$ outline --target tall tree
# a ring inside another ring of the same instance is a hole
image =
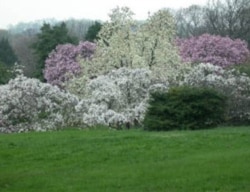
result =
[[[1,60],[3,64],[4,63],[7,66],[12,66],[18,61],[17,57],[14,52],[10,44],[8,39],[6,38],[2,38],[0,41],[0,62]]]
[[[95,21],[95,23],[91,26],[89,27],[87,32],[85,36],[85,38],[88,42],[89,41],[93,42],[98,39],[98,34],[101,29],[102,25],[100,22]]]
[[[23,66],[23,71],[24,75],[30,77],[34,77],[34,73],[36,72],[37,66],[37,62],[34,54],[33,53],[33,49],[32,51],[31,46],[36,40],[36,34],[33,34],[30,29],[30,32],[25,31],[25,32],[18,34],[12,34],[11,37],[10,42],[18,58],[18,63]]]
[[[104,23],[98,36],[96,51],[93,56],[92,60],[85,60],[81,61],[82,69],[81,77],[76,78],[70,86],[79,90],[81,86],[83,87],[87,79],[92,78],[101,74],[106,74],[112,70],[125,67],[128,68],[146,68],[151,70],[153,81],[174,83],[180,76],[186,66],[181,63],[181,60],[174,42],[175,38],[175,33],[174,20],[168,10],[161,10],[151,16],[143,23],[136,22],[133,18],[133,13],[129,8],[125,7],[120,8],[118,7],[111,12],[109,22]]]
[[[196,5],[192,5],[187,8],[183,8],[178,10],[174,13],[175,17],[176,24],[177,30],[177,35],[182,38],[190,37],[193,36],[197,36],[202,34],[205,32],[204,19],[204,7]]]
[[[80,40],[85,40],[85,36],[90,26],[91,26],[95,23],[94,22],[93,20],[83,19],[78,20],[76,19],[70,19],[65,21],[67,27],[69,31],[69,35],[76,37]]]
[[[205,22],[207,28],[211,34],[215,34],[223,36],[228,36],[232,38],[239,38],[244,40],[248,42],[249,46],[250,44],[250,24],[249,26],[250,20],[250,0],[224,0],[226,1],[218,0],[210,0],[208,6],[206,7],[205,14],[206,21]]]
[[[10,35],[8,30],[0,29],[0,39],[5,38],[9,38]]]
[[[7,83],[8,81],[11,77],[11,72],[10,72],[8,67],[2,62],[0,60],[0,85],[3,84]]]
[[[68,30],[65,23],[64,22],[59,25],[55,25],[52,28],[50,24],[43,23],[45,24],[40,28],[41,32],[37,34],[37,40],[33,45],[34,53],[36,54],[39,66],[36,73],[36,77],[44,81],[43,74],[43,70],[45,65],[45,61],[49,54],[57,45],[61,44],[70,43],[74,44],[78,41],[77,40],[76,38],[72,37],[68,34]]]
[[[194,36],[198,36],[205,33],[214,34],[212,35],[228,36],[233,39],[239,38],[248,42],[248,46],[250,46],[250,0],[208,0],[207,5],[203,7],[199,6],[193,5],[187,8],[178,10],[175,14],[176,23],[178,36],[184,38]]]

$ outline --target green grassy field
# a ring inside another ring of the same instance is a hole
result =
[[[233,192],[250,191],[250,127],[235,127],[233,128],[221,128],[209,130],[193,131],[147,132],[141,130],[117,131],[105,129],[87,130],[67,130],[55,132],[11,134],[7,135],[0,135],[0,192],[10,191],[27,192],[65,192],[93,192],[164,192],[188,192]]]

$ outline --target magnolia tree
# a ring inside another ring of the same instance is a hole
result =
[[[45,62],[44,78],[48,81],[47,82],[53,85],[57,85],[60,87],[62,87],[65,81],[66,81],[71,77],[75,75],[79,75],[81,72],[81,68],[79,63],[79,59],[90,60],[95,50],[96,46],[94,43],[89,42],[85,41],[87,42],[81,42],[77,45],[69,44],[58,45],[55,50],[52,51],[49,55]]]
[[[77,120],[74,116],[75,112],[75,107],[78,103],[78,98],[73,95],[66,92],[62,91],[57,87],[50,85],[51,84],[42,83],[38,80],[25,77],[23,75],[19,75],[14,79],[10,80],[8,84],[0,86],[0,132],[19,132],[33,130],[37,131],[41,131],[55,129],[61,127],[70,126],[76,124]]]
[[[74,95],[62,90],[56,86],[51,85],[47,83],[43,83],[36,79],[27,78],[20,74],[16,78],[11,80],[8,84],[0,86],[0,132],[10,133],[9,132],[41,131],[52,130],[65,127],[74,126],[79,126],[83,127],[101,124],[117,128],[128,127],[140,124],[143,120],[146,109],[150,91],[161,90],[168,90],[168,84],[152,84],[151,77],[151,71],[147,69],[135,69],[121,68],[117,70],[113,70],[109,73],[105,75],[101,75],[96,78],[89,81],[86,85],[84,94]]]
[[[82,123],[89,125],[93,125],[100,124],[112,126],[117,128],[121,128],[123,126],[127,126],[136,125],[141,123],[144,117],[147,106],[148,99],[150,90],[157,90],[161,89],[166,90],[168,87],[168,85],[158,84],[152,86],[151,77],[151,72],[147,69],[135,69],[121,68],[117,70],[113,70],[106,75],[101,75],[87,83],[85,97],[79,104],[76,108],[78,113],[82,118]]]
[[[186,74],[183,81],[180,83],[183,85],[197,86],[204,87],[211,87],[226,95],[228,98],[228,120],[234,123],[250,123],[250,79],[247,75],[242,74],[235,70],[226,70],[219,66],[217,66],[207,63],[206,64],[202,63],[192,68],[189,73]]]
[[[223,67],[227,67],[235,64],[239,64],[245,62],[248,58],[250,54],[248,47],[246,42],[239,39],[233,40],[228,37],[224,37],[206,34],[196,37],[192,37],[188,39],[177,39],[177,45],[179,49],[182,60],[186,62],[199,63],[211,63]]]
[[[169,81],[171,84],[178,80],[179,76],[182,74],[183,70],[187,68],[187,64],[182,63],[179,55],[178,50],[174,43],[176,35],[175,34],[175,23],[173,18],[170,14],[168,10],[160,10],[148,18],[147,21],[138,27],[138,32],[134,41],[135,51],[135,56],[134,61],[137,66],[141,66],[148,67],[152,72],[152,77],[157,80],[164,81]]]
[[[181,64],[177,49],[174,44],[175,33],[174,26],[174,21],[170,14],[167,10],[161,10],[148,18],[148,20],[143,23],[136,22],[133,18],[133,14],[127,7],[114,9],[110,16],[110,21],[104,23],[99,34],[99,38],[97,42],[97,48],[92,60],[90,61],[83,60],[81,63],[84,69],[81,77],[72,81],[71,87],[79,87],[79,85],[84,86],[86,81],[89,77],[95,77],[102,74],[107,74],[109,71],[123,67],[135,69],[136,68],[146,68],[152,71],[152,77],[154,81],[160,82],[171,81],[174,83],[179,74],[187,65]]]

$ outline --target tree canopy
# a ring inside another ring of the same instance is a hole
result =
[[[45,63],[45,61],[49,54],[57,45],[61,44],[70,43],[75,44],[77,41],[77,39],[68,35],[68,30],[65,23],[64,22],[59,25],[52,26],[49,24],[44,23],[40,30],[41,32],[37,34],[37,40],[33,45],[34,53],[36,54],[39,65],[39,69],[37,70],[36,77],[44,81],[43,76],[43,71]]]
[[[250,44],[250,0],[208,0],[208,4],[205,6],[199,6],[193,5],[187,8],[179,9],[175,14],[176,23],[178,31],[178,37],[184,38],[194,36],[198,36],[202,34],[206,33],[223,36],[223,37],[228,36],[233,39],[239,38],[248,42],[248,47]]]
[[[89,27],[87,32],[85,36],[85,40],[93,42],[98,39],[98,34],[101,29],[102,25],[100,22],[95,21],[95,23],[91,26]]]
[[[18,61],[17,57],[14,52],[10,44],[8,39],[6,38],[2,38],[0,41],[0,62],[1,60],[3,64],[4,63],[7,66],[12,66]]]

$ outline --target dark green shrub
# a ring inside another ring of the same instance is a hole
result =
[[[2,84],[6,84],[10,79],[12,76],[11,71],[10,73],[11,68],[6,66],[3,62],[0,61],[0,85]]]
[[[249,78],[250,76],[250,61],[247,63],[246,63],[239,65],[235,65],[235,68],[240,71],[240,72],[246,74]]]
[[[162,93],[156,92],[151,95],[151,99],[149,103],[149,107],[144,120],[144,128],[147,130],[172,130],[176,129],[185,130],[191,130],[208,128],[216,126],[224,120],[224,116],[226,109],[226,97],[222,95],[214,90],[206,88],[184,87],[171,88],[167,93]]]

